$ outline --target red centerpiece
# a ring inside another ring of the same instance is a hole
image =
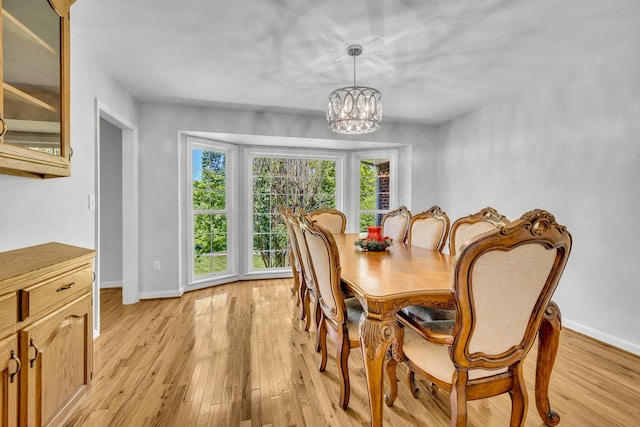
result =
[[[371,226],[367,227],[368,232],[367,239],[377,240],[378,241],[382,241],[383,237],[381,233],[381,226]]]

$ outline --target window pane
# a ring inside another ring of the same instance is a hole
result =
[[[252,264],[254,269],[262,269],[266,268],[266,265],[263,260],[263,257],[260,252],[254,252],[253,255],[253,264]]]
[[[365,232],[367,231],[367,227],[377,225],[376,223],[376,219],[374,214],[361,214],[360,217],[360,232]]]
[[[336,178],[336,161],[289,158],[254,158],[253,163],[253,269],[280,268],[289,266],[286,228],[278,209],[279,206],[288,207],[296,211],[300,209],[310,212],[324,205],[335,208]]]
[[[263,248],[268,248],[269,246],[269,242],[270,238],[269,233],[254,233],[253,240],[253,246],[254,252],[258,252]]]
[[[209,194],[209,204],[210,202],[209,208],[212,210],[224,210],[226,205],[226,191],[215,191],[211,190]]]
[[[227,218],[226,214],[216,214],[211,216],[211,229],[213,232],[220,233],[226,233],[227,231]]]
[[[209,274],[213,272],[212,263],[212,258],[208,255],[196,255],[194,262],[194,271],[195,275],[204,275]]]
[[[193,181],[193,210],[204,210],[208,208],[209,204],[209,200],[208,193],[206,188],[201,181]]]
[[[208,233],[211,229],[211,214],[195,214],[194,217],[194,234],[203,233]]]
[[[363,210],[376,210],[377,193],[365,193],[361,192],[360,197],[360,209]]]

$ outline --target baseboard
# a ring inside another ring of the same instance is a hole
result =
[[[603,332],[569,320],[562,319],[562,326],[588,336],[597,340],[634,354],[640,356],[640,344],[631,342]]]
[[[101,289],[114,288],[122,288],[122,281],[112,281],[108,282],[102,282],[100,283],[100,287]]]
[[[177,290],[172,290],[174,291],[151,292],[141,292],[140,295],[140,299],[146,299],[167,298],[172,298],[181,297],[181,293]]]

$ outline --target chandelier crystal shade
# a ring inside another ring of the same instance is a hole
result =
[[[353,86],[345,87],[335,90],[330,93],[326,112],[329,129],[336,133],[349,134],[361,134],[373,132],[379,129],[381,125],[382,112],[381,93],[377,90],[373,88],[356,85],[356,57],[362,53],[362,46],[353,45],[348,47],[347,53],[354,58],[354,82]]]

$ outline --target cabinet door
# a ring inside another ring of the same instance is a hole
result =
[[[18,425],[18,376],[21,365],[18,356],[18,344],[16,335],[14,334],[8,338],[0,341],[0,427],[9,426],[13,427]]]
[[[20,390],[21,401],[20,422],[22,426],[34,426],[47,425],[61,420],[74,401],[86,393],[91,381],[92,359],[92,340],[91,295],[87,294],[75,302],[56,311],[46,317],[19,331],[20,349],[23,362]]]
[[[69,125],[68,64],[69,32],[68,28],[69,0],[1,0],[2,8],[2,62],[2,84],[0,88],[2,116],[0,122],[0,172],[40,177],[69,175]]]

